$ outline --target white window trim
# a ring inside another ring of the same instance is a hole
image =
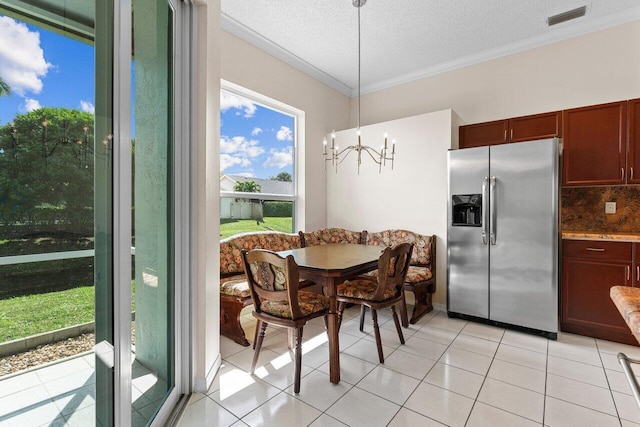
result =
[[[231,82],[221,79],[221,85],[220,90],[234,94],[248,99],[260,106],[275,110],[294,119],[293,169],[294,187],[294,193],[290,195],[259,193],[232,192],[220,191],[220,198],[228,197],[270,200],[293,201],[295,211],[293,215],[293,232],[305,229],[305,186],[305,169],[304,165],[305,153],[305,112],[301,110]]]

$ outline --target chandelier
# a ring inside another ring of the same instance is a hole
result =
[[[323,141],[323,154],[326,169],[326,162],[330,161],[335,168],[337,174],[338,166],[350,153],[355,151],[357,155],[358,175],[359,173],[363,153],[368,154],[373,161],[379,166],[379,172],[381,172],[382,166],[386,166],[388,160],[392,170],[395,156],[395,138],[391,142],[391,151],[389,154],[388,139],[388,134],[385,132],[383,136],[384,142],[378,150],[367,145],[363,145],[361,141],[360,116],[361,108],[361,28],[360,8],[365,5],[367,0],[352,0],[352,4],[358,9],[358,114],[356,134],[357,138],[357,143],[346,147],[341,150],[335,143],[336,134],[334,130],[331,134],[331,143],[329,147],[326,136]]]

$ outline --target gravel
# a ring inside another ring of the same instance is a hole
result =
[[[0,377],[30,368],[82,353],[93,349],[94,343],[94,333],[88,333],[51,344],[42,345],[32,350],[5,357],[0,359]]]

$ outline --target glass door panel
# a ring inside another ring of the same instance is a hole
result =
[[[174,13],[169,3],[155,0],[133,0],[133,58],[131,66],[132,84],[132,161],[133,215],[132,245],[135,249],[133,260],[134,279],[132,283],[131,292],[134,308],[131,351],[132,369],[132,425],[145,425],[152,420],[174,386],[175,357],[174,346],[175,301],[174,294],[174,181],[173,164],[174,140],[173,77]]]

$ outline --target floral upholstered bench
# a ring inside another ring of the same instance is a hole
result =
[[[249,289],[243,266],[241,250],[265,249],[273,251],[280,251],[300,248],[300,237],[296,234],[291,234],[272,232],[253,232],[236,235],[220,241],[220,323],[221,334],[244,346],[250,345],[241,326],[240,317],[242,309],[252,303]]]
[[[366,244],[391,247],[401,243],[413,243],[414,247],[412,255],[411,265],[408,270],[404,285],[405,291],[410,291],[414,293],[415,301],[410,323],[414,324],[425,314],[433,310],[432,296],[435,291],[436,277],[435,273],[436,259],[435,235],[423,235],[406,230],[390,230],[372,233],[364,232],[367,237]],[[376,276],[378,270],[368,274]],[[403,323],[407,321],[403,319]]]
[[[342,228],[324,228],[322,229],[310,232],[304,232],[300,231],[299,233],[301,247],[314,246],[337,243],[356,244],[366,244],[366,231],[358,232]]]

